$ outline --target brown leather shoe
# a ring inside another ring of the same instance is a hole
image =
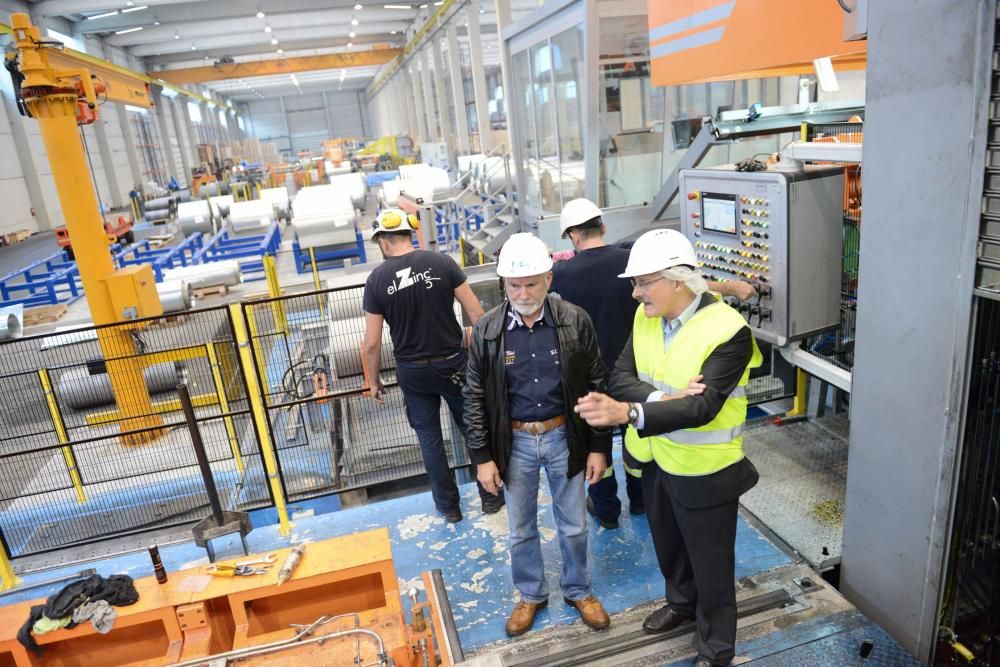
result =
[[[610,625],[610,619],[608,615],[601,604],[592,594],[582,599],[574,601],[564,597],[564,601],[569,605],[575,607],[578,611],[583,622],[592,629],[598,630],[607,629]]]
[[[513,637],[522,635],[532,628],[536,613],[547,606],[548,602],[545,600],[539,603],[533,603],[521,601],[516,604],[507,621],[506,626],[506,635]]]

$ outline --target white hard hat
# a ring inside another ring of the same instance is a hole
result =
[[[376,219],[373,223],[370,238],[374,239],[379,233],[386,232],[411,232],[419,230],[419,219],[416,215],[408,214],[403,210],[396,208],[386,208],[379,213]]]
[[[561,212],[560,217],[560,232],[563,237],[569,229],[587,222],[602,215],[600,208],[590,200],[583,198],[577,198],[566,203]]]
[[[546,273],[552,269],[553,262],[545,243],[537,237],[529,233],[515,233],[507,240],[501,249],[498,257],[497,272],[498,276],[505,278],[527,277]]]
[[[669,229],[657,229],[645,233],[637,239],[631,250],[625,272],[619,274],[619,278],[629,278],[654,273],[680,265],[699,266],[692,244],[684,235],[677,231]]]

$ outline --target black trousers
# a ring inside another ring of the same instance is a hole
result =
[[[728,665],[733,658],[736,632],[735,557],[735,540],[738,509],[738,499],[703,508],[691,508],[680,502],[671,488],[671,475],[662,471],[654,461],[643,466],[642,483],[647,514],[658,563],[665,580],[667,604],[680,614],[694,618],[696,623],[696,647],[699,655],[717,665]]]

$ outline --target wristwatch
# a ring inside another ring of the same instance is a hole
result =
[[[639,417],[639,411],[637,405],[634,403],[627,403],[628,408],[627,415],[628,423],[633,426],[637,424]]]

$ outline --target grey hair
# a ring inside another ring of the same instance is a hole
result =
[[[702,294],[708,291],[707,283],[699,271],[691,268],[685,265],[679,265],[661,271],[661,275],[668,280],[676,281],[684,283],[687,288],[697,296]]]

